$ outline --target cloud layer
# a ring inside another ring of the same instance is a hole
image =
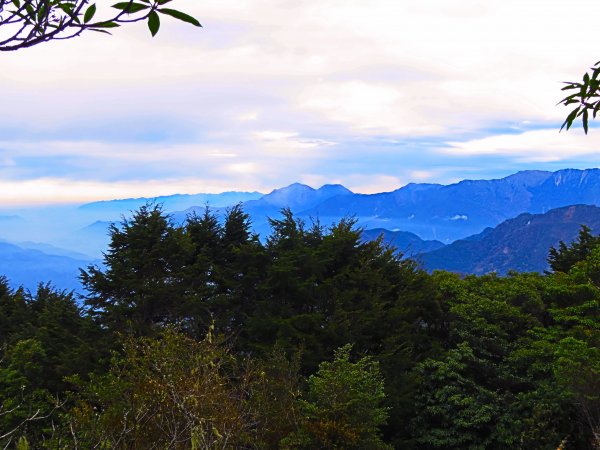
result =
[[[403,2],[395,0],[243,0],[177,0],[174,5],[197,16],[205,27],[201,30],[166,19],[158,36],[152,40],[142,24],[117,31],[114,36],[92,35],[2,55],[0,90],[4,115],[0,127],[0,184],[13,193],[2,202],[59,201],[224,190],[267,190],[299,180],[313,185],[338,181],[357,191],[369,192],[394,189],[410,181],[449,182],[460,178],[495,177],[528,168],[592,167],[599,164],[600,142],[597,129],[586,137],[577,132],[556,132],[566,112],[555,104],[560,98],[560,81],[577,78],[597,58],[595,28],[581,26],[581,10],[588,17],[600,17],[600,3],[589,0],[476,2],[471,0]]]

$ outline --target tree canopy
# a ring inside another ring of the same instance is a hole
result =
[[[378,241],[365,242],[351,218],[326,226],[305,223],[287,210],[271,221],[272,233],[262,242],[252,232],[248,215],[238,205],[219,215],[208,209],[177,224],[156,205],[147,205],[110,229],[111,241],[102,266],[90,266],[80,274],[89,293],[82,308],[71,295],[42,284],[35,293],[9,289],[7,280],[0,278],[0,446],[4,448],[216,448],[280,449],[345,448],[423,450],[471,449],[599,450],[600,446],[600,239],[583,228],[578,239],[550,251],[553,272],[461,277],[444,271],[428,274]]]

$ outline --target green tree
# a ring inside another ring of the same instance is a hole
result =
[[[589,343],[572,337],[568,337],[560,341],[556,353],[556,361],[555,370],[558,381],[567,388],[576,407],[577,416],[583,436],[579,436],[583,442],[587,440],[589,447],[595,449],[600,448],[600,348]]]
[[[90,312],[113,330],[130,332],[136,334],[148,334],[158,325],[178,322],[181,318],[184,305],[185,286],[182,282],[183,271],[188,259],[189,243],[182,229],[174,226],[158,205],[145,205],[135,212],[131,219],[123,219],[119,227],[113,223],[109,229],[111,240],[108,251],[104,255],[104,270],[97,266],[89,266],[87,270],[81,270],[81,279],[84,286],[90,293],[86,299],[86,305],[90,308]]]
[[[218,277],[217,275],[221,249],[222,227],[217,218],[207,206],[202,216],[194,213],[187,217],[185,225],[185,233],[189,239],[190,247],[189,256],[184,268],[182,282],[186,288],[185,293],[186,329],[193,335],[197,337],[205,335],[209,327],[215,320],[212,307],[212,303],[217,291]]]
[[[447,335],[441,342],[447,350],[445,354],[425,360],[417,365],[414,371],[417,378],[415,414],[411,423],[418,448],[433,449],[450,449],[454,448],[477,449],[529,448],[556,449],[561,440],[575,431],[572,422],[572,409],[564,389],[557,383],[554,373],[554,366],[557,335],[547,327],[553,326],[548,291],[551,286],[549,278],[534,274],[513,274],[508,277],[489,276],[460,279],[439,272],[435,277],[444,295],[444,302],[447,309]]]
[[[552,283],[552,290],[550,314],[553,321],[551,338],[554,352],[554,370],[557,381],[566,391],[572,415],[573,431],[567,441],[580,448],[596,449],[600,447],[600,398],[598,394],[598,381],[600,374],[600,245],[596,245],[583,260],[576,262],[567,273],[556,273],[550,279]]]
[[[239,336],[243,340],[247,334],[246,328],[248,317],[252,315],[260,294],[259,285],[264,279],[264,269],[268,264],[266,253],[256,234],[251,231],[251,223],[249,215],[243,211],[242,205],[238,204],[228,209],[225,214],[218,254],[217,252],[214,269],[215,294],[211,305],[218,331],[225,334]]]
[[[55,433],[60,421],[58,410],[64,403],[69,384],[65,382],[65,377],[77,375],[84,379],[93,371],[104,370],[107,364],[108,351],[112,344],[106,337],[106,333],[89,317],[84,315],[71,294],[54,290],[48,285],[40,285],[35,293],[19,291],[13,293],[9,291],[0,296],[0,317],[6,320],[6,327],[0,328],[2,343],[0,350],[0,436],[9,433],[5,440],[0,439],[2,447],[25,432],[30,443],[37,447]]]
[[[70,414],[74,440],[71,445],[80,448],[118,448],[143,449],[276,448],[276,444],[270,447],[266,443],[293,427],[293,418],[285,419],[290,412],[282,409],[292,403],[297,389],[293,369],[281,363],[262,365],[232,354],[221,340],[209,333],[202,341],[195,341],[167,327],[157,337],[129,338],[125,339],[123,356],[116,356],[109,373],[92,377],[89,383],[80,383],[79,400]],[[263,415],[262,408],[267,399],[281,404],[269,405],[268,412]]]
[[[9,283],[6,277],[0,276],[0,346],[4,346],[15,342],[18,340],[30,335],[32,332],[33,322],[35,319],[27,303],[24,290],[21,289],[15,292],[10,288]]]
[[[113,12],[98,11],[97,5],[86,0],[0,0],[0,51],[13,51],[37,45],[44,42],[74,38],[87,31],[93,31],[107,33],[111,30],[124,24],[145,20],[153,37],[158,31],[160,26],[160,15],[169,16],[193,25],[200,27],[200,23],[194,18],[185,13],[165,6],[170,0],[127,0],[113,4]]]
[[[283,443],[283,448],[301,448],[312,449],[317,448],[359,450],[386,449],[392,448],[381,440],[381,426],[385,424],[388,416],[388,409],[382,405],[385,397],[383,380],[377,363],[371,357],[364,357],[353,363],[350,359],[351,346],[347,345],[335,351],[334,358],[332,362],[322,362],[317,373],[308,379],[308,392],[305,400],[300,400],[303,419],[299,431],[286,438]]]
[[[600,246],[600,236],[592,236],[590,227],[582,225],[576,240],[568,245],[561,241],[559,243],[558,248],[552,247],[549,251],[548,261],[553,272],[562,272],[566,273],[577,263],[586,259],[594,248]]]

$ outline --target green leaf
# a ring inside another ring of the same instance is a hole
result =
[[[156,35],[159,29],[160,25],[160,20],[158,14],[155,12],[157,11],[153,11],[149,14],[148,19],[148,27],[153,37],[154,36]]]
[[[600,108],[600,101],[597,101],[594,106],[593,111],[593,115],[595,119],[597,113]]]
[[[130,14],[138,12],[149,8],[150,6],[138,3],[130,2],[121,2],[111,6],[113,7],[113,8],[122,10],[127,13]]]
[[[25,8],[28,14],[31,18],[34,18],[35,16],[35,11],[31,3],[27,3],[26,5],[25,3]]]
[[[573,89],[578,89],[580,85],[579,83],[565,82],[563,83],[567,85],[561,89],[563,91]]]
[[[568,131],[571,126],[579,111],[579,108],[575,108],[567,117],[563,123],[560,129],[561,132],[565,126]]]
[[[101,29],[93,28],[89,28],[89,30],[97,32],[99,32],[111,35],[111,34],[113,34],[108,31]]]
[[[93,17],[96,11],[96,6],[97,5],[93,4],[89,7],[88,7],[84,15],[84,23],[88,23]]]
[[[45,17],[46,13],[46,4],[42,4],[42,5],[38,11],[37,15],[37,19],[38,23],[42,23],[42,19]]]
[[[18,0],[12,0],[12,1],[16,8],[20,8],[20,1]]]
[[[117,23],[112,21],[109,21],[105,22],[100,22],[92,24],[89,26],[96,28],[113,28],[120,27],[120,24]]]
[[[157,3],[159,5],[163,5],[173,0],[158,0]]]
[[[198,20],[182,12],[172,9],[166,8],[157,9],[160,13],[165,14],[180,20],[198,27],[203,27]]]
[[[588,132],[588,111],[586,108],[583,112],[582,122],[585,134],[589,133]]]

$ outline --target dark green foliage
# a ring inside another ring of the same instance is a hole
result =
[[[108,354],[111,345],[103,331],[91,318],[84,316],[71,295],[64,292],[57,292],[47,285],[40,285],[34,294],[20,290],[13,293],[7,287],[5,279],[0,284],[0,319],[2,323],[0,331],[0,435],[16,430],[0,441],[3,446],[13,441],[22,433],[27,433],[30,443],[37,445],[49,435],[53,433],[52,424],[56,426],[59,420],[58,410],[65,402],[65,391],[69,385],[64,379],[69,376],[78,375],[84,379],[94,370],[104,370],[107,364]]]
[[[181,283],[186,260],[186,238],[181,229],[174,227],[158,205],[148,205],[140,208],[131,219],[124,219],[119,226],[112,224],[109,229],[111,240],[108,251],[104,255],[105,272],[95,265],[81,271],[81,282],[91,294],[86,300],[92,314],[114,330],[130,332],[137,334],[148,334],[157,323],[164,325],[176,322],[180,317],[180,308],[183,302],[186,287]]]
[[[577,241],[550,251],[554,273],[471,276],[465,278],[446,272],[424,273],[411,260],[402,260],[379,241],[364,242],[352,219],[328,226],[302,223],[288,209],[271,221],[272,234],[263,245],[251,231],[250,219],[238,205],[219,218],[208,209],[177,227],[157,206],[147,205],[112,229],[103,268],[91,267],[81,275],[90,293],[83,312],[70,295],[42,285],[35,294],[9,290],[7,281],[0,278],[0,435],[7,434],[0,444],[36,448],[89,448],[98,445],[116,448],[205,448],[230,442],[234,448],[313,448],[490,449],[597,450],[600,427],[600,242],[583,227]],[[108,351],[123,348],[114,354],[112,367],[108,370]],[[351,353],[367,356],[352,362]],[[334,361],[323,363],[335,352]]]
[[[552,247],[549,251],[548,261],[551,267],[554,272],[562,272],[566,273],[578,262],[585,260],[590,254],[592,249],[600,245],[600,236],[593,236],[589,227],[582,225],[577,240],[568,245],[561,241],[558,248]]]
[[[385,397],[383,379],[380,373],[378,364],[370,357],[363,357],[354,363],[350,361],[351,346],[347,345],[336,350],[333,362],[322,362],[316,374],[309,377],[306,399],[300,401],[302,417],[299,430],[286,438],[283,442],[283,448],[312,449],[316,448],[370,450],[392,448],[381,441],[380,428],[386,421],[389,411],[382,405]]]
[[[287,348],[304,347],[304,367],[310,372],[336,348],[353,341],[357,351],[382,352],[393,328],[398,331],[400,323],[394,319],[401,315],[411,329],[409,333],[418,332],[428,326],[415,323],[436,314],[435,300],[431,309],[424,305],[414,308],[415,297],[424,297],[425,275],[418,271],[411,261],[402,261],[389,249],[382,246],[380,241],[362,242],[353,220],[344,220],[327,229],[316,223],[307,228],[303,222],[295,219],[289,211],[283,211],[283,219],[271,220],[273,232],[266,245],[270,263],[265,269],[266,279],[263,285],[263,294],[256,314],[248,325],[250,334],[259,346],[270,346],[275,341]],[[422,314],[415,312],[420,307]]]
[[[561,127],[561,132],[563,128],[569,129],[577,118],[581,118],[583,129],[587,135],[590,113],[594,120],[600,108],[600,61],[590,68],[591,71],[584,74],[581,82],[565,82],[566,86],[561,89],[564,91],[572,91],[558,103],[565,105],[565,106],[576,105],[575,107],[567,116]]]

